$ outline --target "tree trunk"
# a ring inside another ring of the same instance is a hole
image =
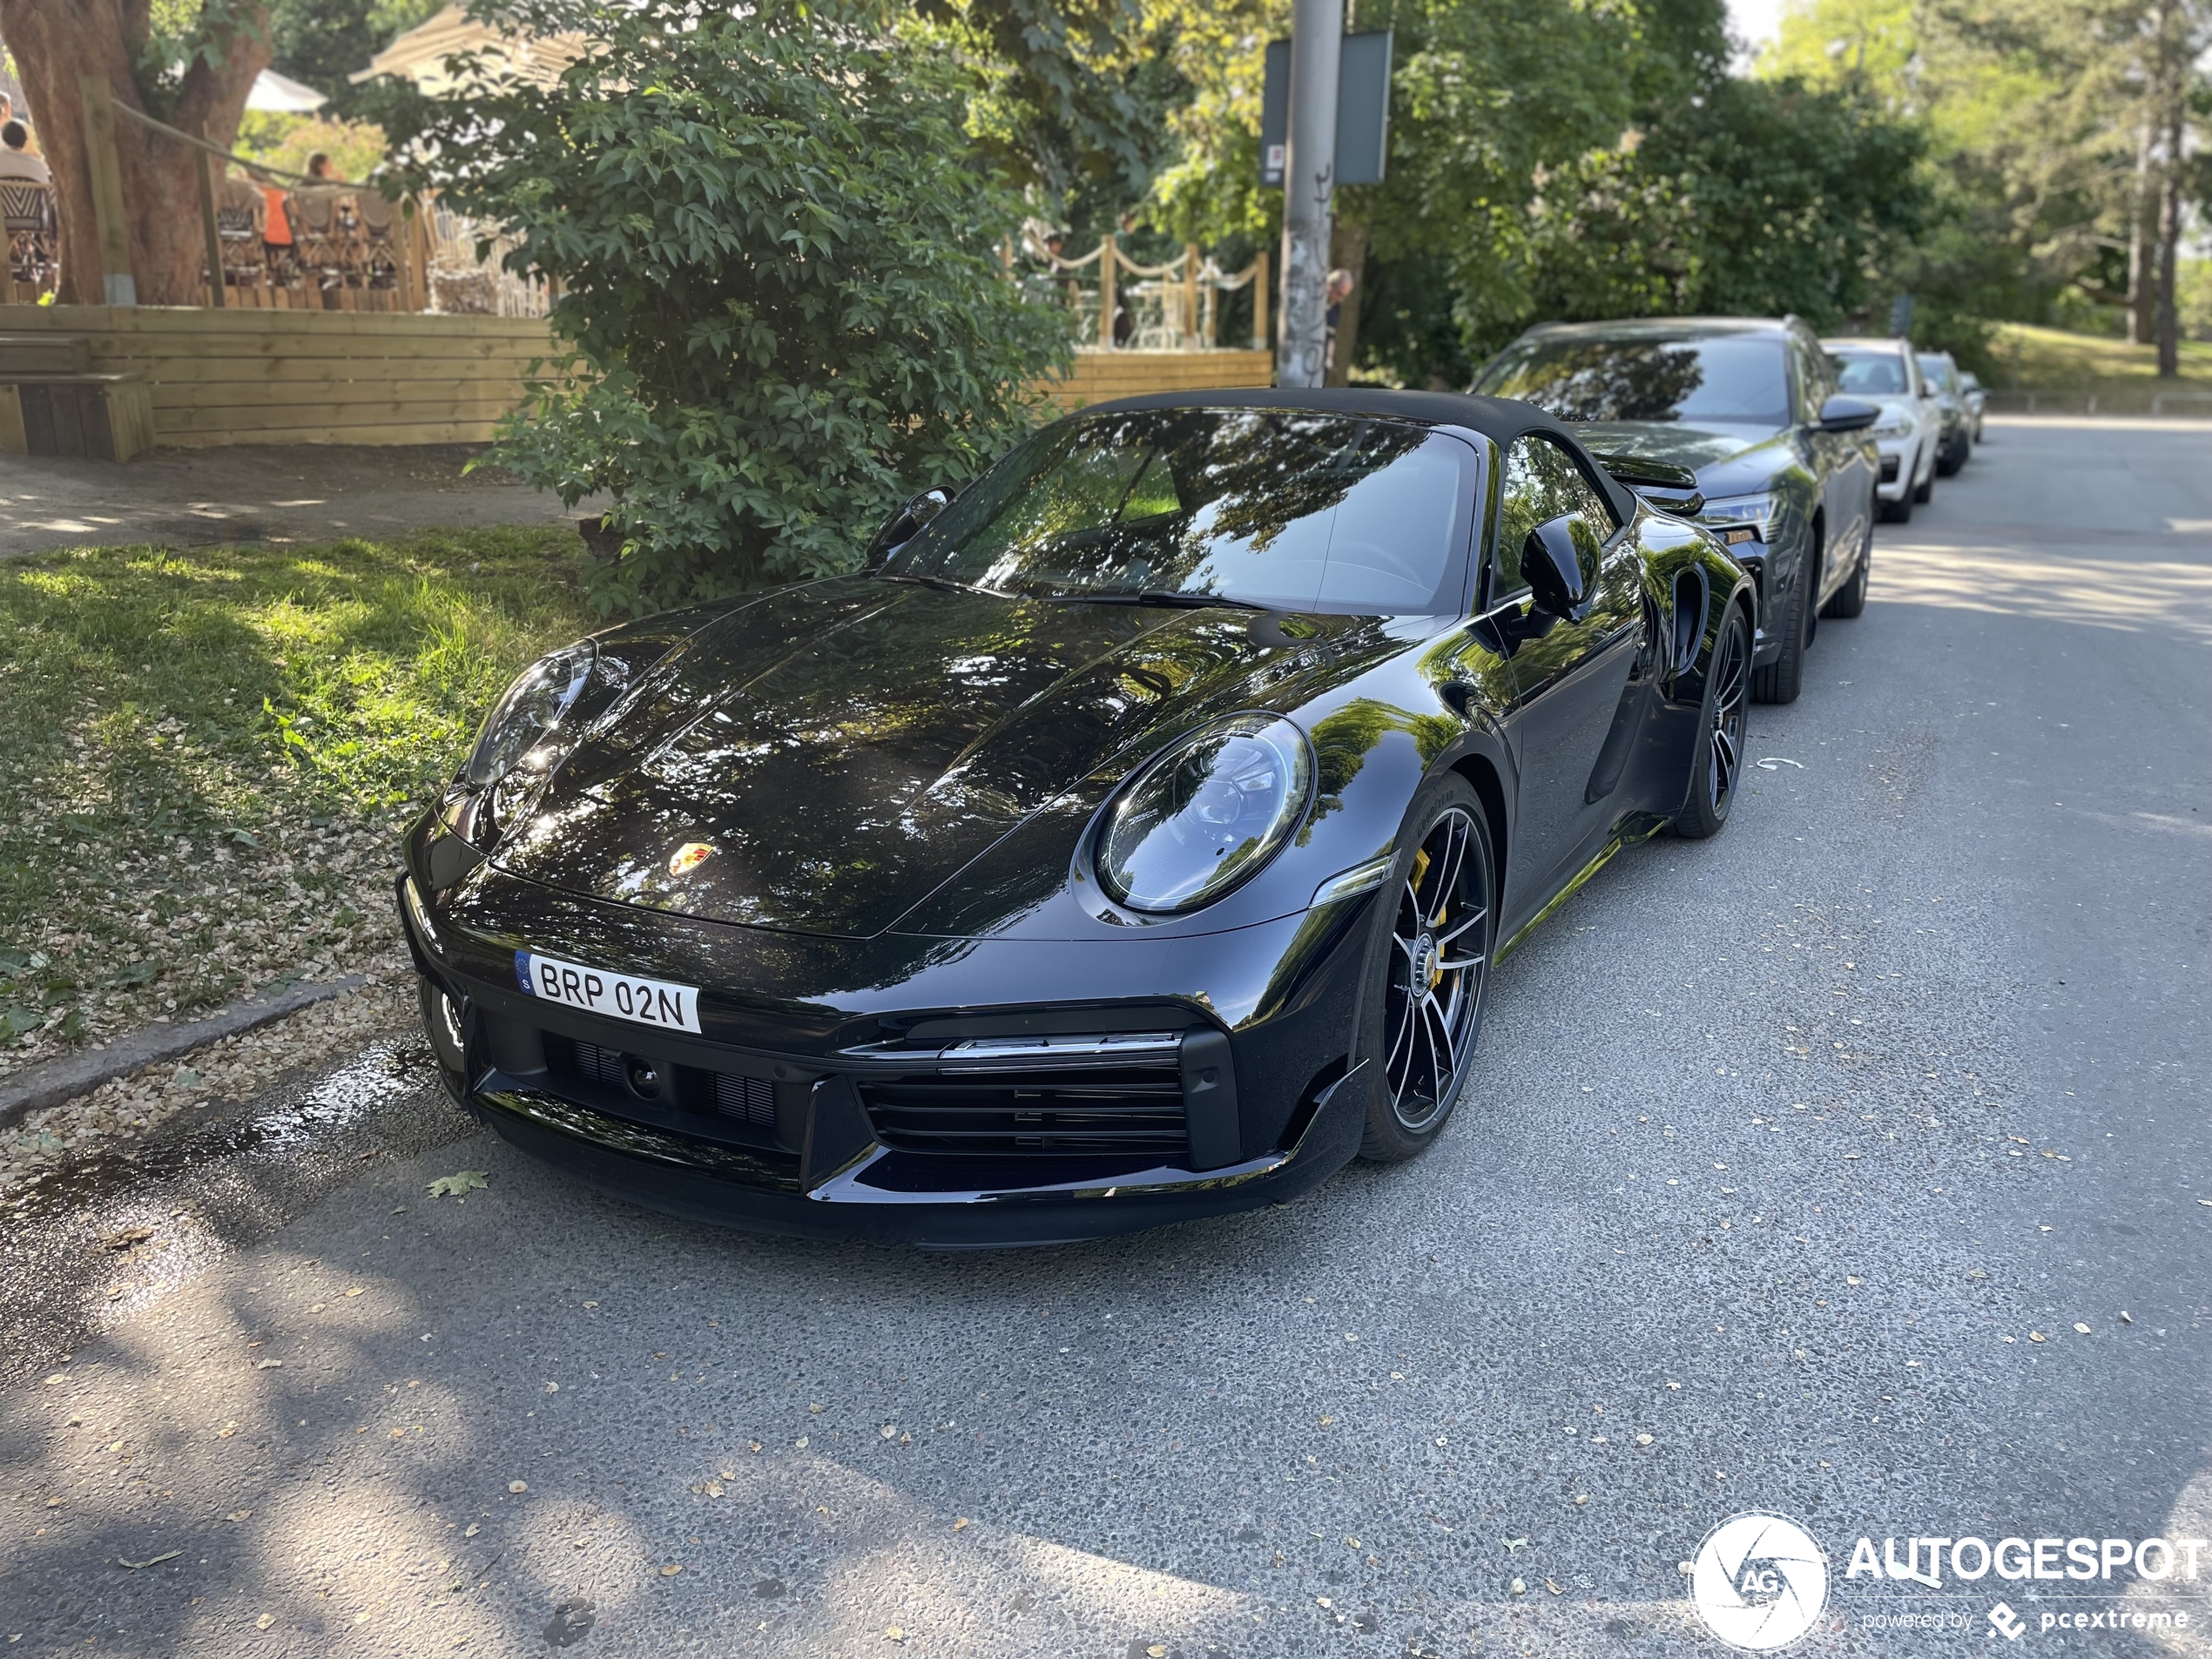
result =
[[[60,233],[59,303],[95,305],[104,302],[103,266],[91,188],[79,77],[105,78],[118,109],[116,142],[138,297],[145,304],[202,304],[205,241],[197,209],[196,152],[120,114],[145,107],[132,69],[148,39],[148,0],[0,0],[0,34],[15,60],[43,153],[53,173]],[[183,80],[167,124],[227,148],[234,139],[251,84],[271,58],[266,0],[250,0],[235,7],[234,22],[210,39],[211,51],[195,57]]]
[[[2182,233],[2184,116],[2178,108],[2169,114],[2159,257],[2159,289],[2156,318],[2157,374],[2161,379],[2178,378],[2177,253]]]
[[[1360,317],[1366,298],[1365,271],[1371,227],[1363,222],[1338,219],[1332,230],[1332,269],[1341,268],[1351,273],[1354,287],[1339,305],[1332,357],[1325,383],[1331,387],[1346,387],[1358,350]]]

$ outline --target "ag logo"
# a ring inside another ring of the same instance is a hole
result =
[[[1786,1646],[1809,1631],[1824,1608],[1829,1577],[1824,1552],[1802,1527],[1783,1516],[1755,1512],[1732,1516],[1714,1528],[1703,1541],[1693,1562],[1691,1591],[1695,1605],[1712,1633],[1730,1646],[1750,1651],[1770,1651]]]

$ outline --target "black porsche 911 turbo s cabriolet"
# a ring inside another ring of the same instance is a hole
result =
[[[917,496],[874,540],[863,570],[618,626],[543,658],[506,692],[451,787],[407,836],[400,903],[434,1047],[455,1095],[511,1143],[649,1206],[744,1226],[959,1245],[1063,1241],[1256,1204],[1304,1190],[1353,1157],[1406,1159],[1437,1138],[1467,1081],[1493,965],[1601,861],[1661,827],[1705,837],[1724,823],[1738,778],[1756,599],[1745,573],[1703,529],[1653,508],[1595,465],[1561,425],[1530,405],[1447,395],[1263,391],[1164,395],[1097,406],[1042,429],[955,496]]]

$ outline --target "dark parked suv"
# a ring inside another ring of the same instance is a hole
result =
[[[1856,617],[1865,607],[1879,460],[1866,430],[1879,415],[1876,405],[1838,395],[1833,368],[1811,328],[1794,317],[1781,320],[1664,319],[1544,325],[1528,330],[1480,368],[1472,389],[1479,394],[1529,401],[1563,420],[1588,423],[1578,435],[1591,451],[1666,463],[1694,471],[1703,502],[1699,517],[1755,577],[1761,597],[1752,691],[1763,702],[1793,702],[1802,687],[1804,655],[1820,617]],[[1617,475],[1633,485],[1632,469]]]

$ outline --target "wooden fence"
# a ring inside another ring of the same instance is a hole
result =
[[[30,339],[43,334],[84,340],[94,370],[140,376],[151,395],[155,443],[190,447],[260,443],[401,444],[489,440],[497,419],[518,403],[529,363],[549,351],[543,320],[332,311],[136,307],[13,307],[0,314],[0,335]]]
[[[383,445],[489,441],[498,419],[518,404],[530,362],[549,354],[550,340],[543,320],[331,311],[24,306],[0,309],[0,379],[6,378],[8,347],[33,351],[40,341],[82,341],[91,371],[143,381],[152,408],[153,443],[177,446],[339,443]],[[1064,409],[1141,392],[1271,384],[1271,361],[1264,352],[1079,352],[1072,374],[1049,388],[1051,401]]]

